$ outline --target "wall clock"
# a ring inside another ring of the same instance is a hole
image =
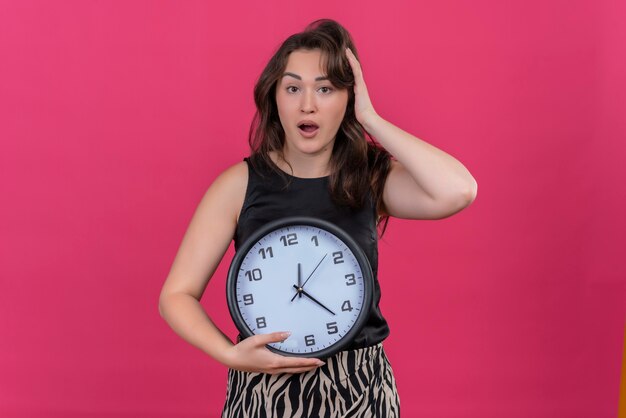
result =
[[[370,311],[373,289],[373,276],[368,259],[356,242],[344,231],[332,223],[312,217],[289,217],[274,221],[261,228],[240,247],[231,263],[227,278],[227,301],[231,316],[243,337],[280,331],[291,331],[291,336],[282,342],[272,343],[267,346],[272,351],[289,356],[326,358],[336,353],[351,342],[363,326]]]

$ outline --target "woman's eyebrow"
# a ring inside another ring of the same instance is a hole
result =
[[[289,76],[290,76],[299,80],[302,80],[301,76],[298,75],[290,72],[285,72],[282,77]],[[319,76],[321,77],[317,77],[316,76],[315,81],[329,80],[327,76]]]

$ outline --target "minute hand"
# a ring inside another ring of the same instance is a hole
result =
[[[326,254],[325,254],[311,273],[307,278],[304,283],[303,283],[301,287],[304,288],[304,287],[309,280],[322,262],[325,258],[328,255]]]

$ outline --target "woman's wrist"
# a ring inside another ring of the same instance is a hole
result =
[[[229,340],[226,337],[224,342],[220,341],[219,346],[215,346],[211,347],[211,350],[206,352],[212,358],[222,364],[230,368],[234,362],[234,349],[235,345]]]
[[[373,111],[362,117],[360,121],[359,121],[364,128],[370,136],[375,136],[374,133],[376,131],[376,127],[380,125],[383,119],[374,111]]]

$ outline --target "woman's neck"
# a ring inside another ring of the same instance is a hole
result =
[[[305,178],[318,178],[330,175],[329,166],[330,154],[326,155],[311,155],[290,153],[284,149],[282,155],[274,151],[270,152],[270,157],[275,164],[283,171],[296,177]]]

